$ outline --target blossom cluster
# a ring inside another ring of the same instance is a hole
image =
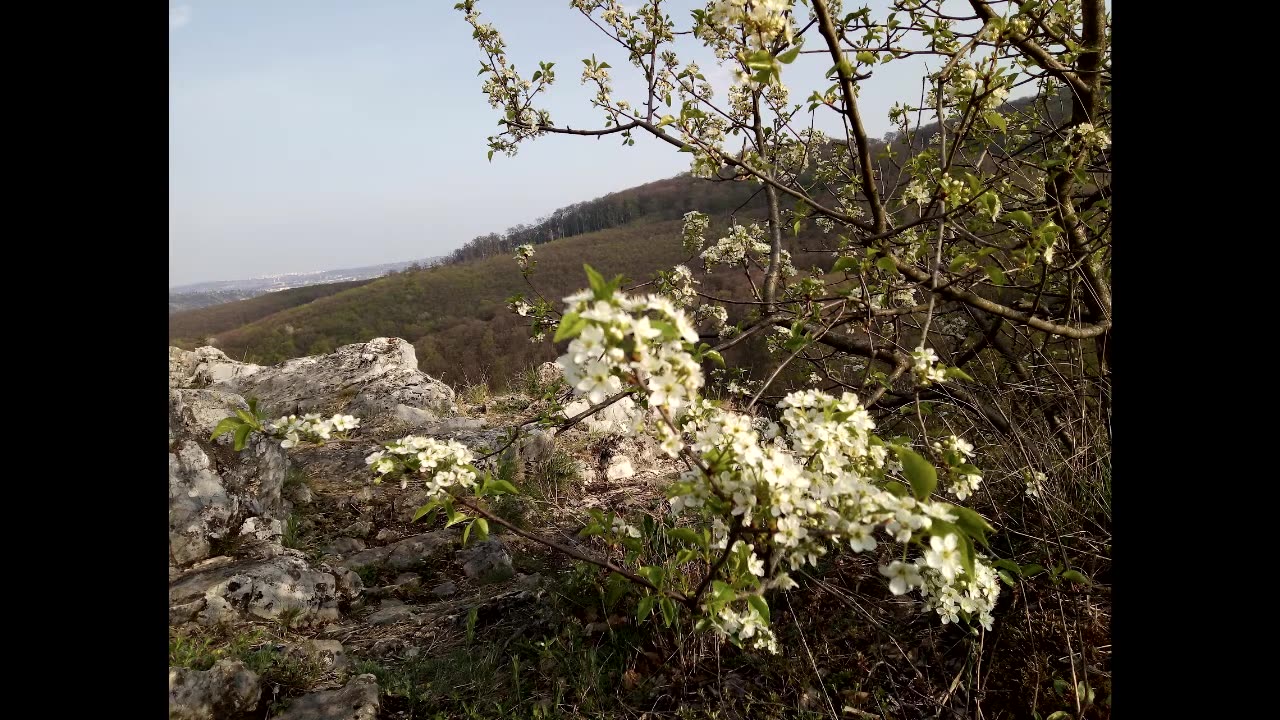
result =
[[[1044,487],[1047,477],[1043,472],[1033,470],[1025,472],[1025,482],[1026,486],[1025,493],[1028,497],[1039,498],[1043,496],[1045,490]]]
[[[701,254],[708,272],[717,264],[723,264],[731,266],[746,266],[753,262],[762,267],[768,263],[772,245],[764,239],[764,231],[759,224],[753,223],[749,225],[735,225],[730,229],[729,234],[717,240],[716,244],[704,250]],[[781,250],[780,271],[784,276],[791,276],[796,273],[787,250]]]
[[[913,369],[920,384],[926,386],[946,380],[946,366],[941,364],[935,351],[931,348],[920,347],[912,352]]]
[[[599,293],[584,291],[565,298],[566,310],[562,326],[580,326],[564,354],[558,361],[564,371],[566,381],[580,397],[597,404],[629,387],[642,388],[649,413],[639,416],[641,422],[648,421],[662,442],[663,449],[673,457],[682,449],[673,423],[693,405],[703,384],[701,369],[690,353],[690,347],[699,338],[687,316],[668,299],[659,295],[631,297],[621,293]]]
[[[533,259],[534,251],[532,244],[522,244],[515,249],[515,259],[523,274],[527,276],[533,270],[536,265],[536,260]]]
[[[385,445],[385,449],[367,455],[365,462],[377,476],[375,483],[381,482],[385,477],[400,475],[402,490],[408,486],[410,473],[418,473],[426,476],[424,487],[431,496],[438,496],[444,493],[451,487],[471,488],[475,486],[477,478],[472,451],[457,441],[410,435]]]
[[[670,271],[658,271],[657,287],[660,294],[671,299],[674,304],[679,307],[689,307],[697,301],[697,292],[694,286],[700,283],[693,278],[691,271],[686,265],[677,265]]]
[[[949,482],[947,490],[959,500],[963,501],[976,492],[983,479],[977,468],[967,462],[973,455],[974,448],[970,442],[953,435],[942,441],[933,443],[933,448],[943,459],[949,470]]]
[[[327,440],[345,438],[349,432],[359,426],[360,420],[354,416],[342,414],[336,414],[327,419],[316,413],[310,413],[299,417],[295,415],[284,416],[263,426],[264,431],[271,436],[281,439],[281,446],[285,448],[295,447],[302,442],[322,443]]]
[[[1105,129],[1099,128],[1090,123],[1082,123],[1066,129],[1065,134],[1068,142],[1077,142],[1087,148],[1101,150],[1111,145],[1110,135]]]
[[[684,250],[692,255],[698,253],[705,243],[705,234],[710,224],[710,216],[695,210],[687,213],[683,216],[682,241]]]
[[[760,587],[777,587],[791,584],[788,572],[816,562],[832,544],[846,544],[856,552],[876,550],[878,533],[897,543],[927,542],[925,554],[913,563],[885,566],[894,593],[901,594],[917,588],[928,597],[966,598],[965,613],[988,625],[995,596],[966,573],[954,524],[958,517],[950,504],[893,492],[881,482],[895,467],[886,444],[872,433],[875,423],[853,394],[845,392],[840,398],[812,390],[789,393],[780,404],[781,424],[715,408],[688,416],[683,429],[693,437],[688,448],[701,462],[685,472],[673,487],[670,502],[673,513],[702,512],[712,516],[714,544],[725,548],[733,532],[721,518],[729,518],[769,544],[770,567],[755,546],[747,546],[744,568],[761,578]],[[937,573],[937,579],[927,584],[925,569]],[[954,603],[934,598],[936,604],[950,610]],[[950,443],[956,453],[965,445]]]
[[[776,39],[781,35],[790,43],[794,32],[790,13],[793,0],[716,0],[711,10],[711,19],[722,26],[735,32],[744,32],[748,39],[749,46],[754,50],[768,49],[772,47]]]

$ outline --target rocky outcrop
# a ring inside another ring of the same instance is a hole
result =
[[[220,720],[242,716],[255,708],[261,698],[261,684],[257,674],[247,669],[241,661],[222,660],[208,670],[203,671],[170,667],[169,672],[169,713],[171,720]]]
[[[212,542],[226,538],[232,527],[239,527],[239,499],[228,492],[219,475],[213,469],[211,460],[198,443],[191,439],[180,439],[169,454],[169,541],[171,562],[176,565],[184,565],[210,556]]]
[[[296,615],[296,621],[302,624],[333,621],[339,617],[339,604],[355,599],[362,592],[362,585],[357,575],[344,569],[333,570],[325,566],[313,570],[299,551],[282,550],[280,555],[260,560],[240,560],[192,571],[169,584],[169,605],[174,609],[204,600],[205,607],[195,612],[222,612],[227,605],[238,613],[262,619],[275,620],[287,613]]]
[[[200,347],[193,351],[187,351],[171,346],[169,350],[169,388],[201,388],[220,383],[231,383],[256,373],[263,368],[257,365],[235,361],[216,348],[208,346]]]
[[[355,677],[342,688],[307,694],[292,701],[283,713],[274,716],[274,720],[375,720],[380,709],[379,689],[374,674],[363,674]]]
[[[452,414],[455,398],[451,387],[419,371],[413,346],[400,338],[376,338],[366,343],[346,345],[329,354],[297,358],[252,372],[233,373],[212,385],[236,392],[244,397],[258,397],[265,407],[278,414],[316,412],[326,413],[343,412],[369,421],[394,413],[398,405],[420,409],[438,416]]]
[[[610,435],[628,435],[632,433],[634,424],[640,410],[630,397],[626,397],[582,420],[582,424],[588,431]],[[571,418],[589,409],[591,405],[585,400],[575,400],[564,407],[565,418]]]
[[[289,512],[280,492],[288,469],[288,457],[278,443],[255,433],[250,436],[248,445],[240,454],[231,450],[229,435],[210,442],[210,435],[221,420],[248,405],[241,396],[221,390],[179,388],[169,390],[169,512],[170,564],[180,566],[208,558],[214,551],[214,544],[238,535],[237,530],[250,519],[258,518],[251,528],[260,536],[274,526],[278,527]],[[184,373],[181,355],[176,366],[171,352],[170,377]]]

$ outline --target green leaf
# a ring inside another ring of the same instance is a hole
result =
[[[713,602],[723,602],[733,597],[734,591],[731,585],[722,581],[714,580],[712,584],[713,593],[712,591]]]
[[[639,569],[639,574],[650,582],[654,587],[660,587],[665,573],[663,568],[652,566],[646,566]]]
[[[1003,115],[997,112],[988,112],[983,116],[987,123],[993,127],[997,127],[1002,132],[1007,132],[1007,120]]]
[[[1086,576],[1078,571],[1074,570],[1067,570],[1061,574],[1062,579],[1069,580],[1076,583],[1088,585],[1092,584],[1091,580]]]
[[[476,519],[472,525],[478,529],[479,533],[479,539],[483,542],[489,538],[489,526],[486,518],[481,517]]]
[[[772,54],[767,50],[762,49],[754,52],[745,59],[747,67],[752,70],[758,71],[763,70],[772,70],[774,59]]]
[[[689,544],[701,547],[703,539],[700,533],[690,528],[682,527],[672,529],[667,531],[667,535],[680,541]]]
[[[652,328],[659,331],[663,340],[668,341],[678,337],[679,332],[673,324],[669,322],[661,320],[652,320],[650,324]]]
[[[709,350],[704,354],[704,358],[710,359],[722,368],[725,367],[725,362],[722,355],[717,351],[713,350]]]
[[[856,271],[860,265],[859,259],[852,257],[840,257],[833,266],[832,272],[848,271],[852,270]]]
[[[759,595],[749,595],[747,598],[748,604],[758,612],[767,624],[770,620],[770,609],[767,603],[763,597]]]
[[[990,525],[988,521],[975,511],[966,507],[953,505],[949,508],[957,515],[956,525],[967,534],[985,547],[989,545],[986,537],[986,533],[995,531],[994,527]]]
[[[887,481],[884,486],[887,491],[898,497],[905,497],[908,493],[907,487],[898,481]]]
[[[495,480],[488,486],[488,494],[492,495],[513,494],[519,494],[518,490],[511,482],[504,480]]]
[[[908,448],[901,446],[893,446],[895,452],[903,467],[903,472],[911,484],[913,494],[917,500],[926,500],[937,486],[937,476],[935,468],[921,456]]]
[[[227,417],[220,421],[210,437],[210,441],[214,440],[225,433],[233,431],[243,423],[236,417]]]
[[[447,521],[445,527],[449,527],[465,520],[469,517],[458,511],[451,505],[446,506]]]
[[[608,299],[611,294],[608,284],[600,273],[587,264],[584,264],[584,269],[587,275],[590,287],[594,294],[596,299],[601,300]]]
[[[797,58],[804,40],[802,40],[791,48],[777,56],[778,61],[784,64],[790,64]]]
[[[462,539],[462,543],[463,547],[466,547],[468,540],[469,535],[472,529],[475,524],[474,521],[472,523],[468,523],[464,529]]]
[[[419,507],[415,512],[411,519],[411,522],[415,522],[430,513],[432,513],[439,508],[441,503],[438,499],[434,499]]]
[[[944,372],[945,376],[951,378],[959,378],[968,381],[973,382],[973,378],[958,367],[948,367]]]
[[[992,265],[984,265],[983,268],[985,272],[994,284],[1003,286],[1008,283],[1004,272],[998,266]]]
[[[1015,222],[1025,227],[1030,228],[1033,223],[1032,217],[1026,210],[1017,210],[1005,214],[1003,220]]]
[[[1010,573],[1004,570],[997,570],[997,576],[1008,586],[1013,588],[1016,584]]]
[[[1021,575],[1029,578],[1046,571],[1046,568],[1038,564],[1033,563],[1027,565],[1021,566],[1020,571]]]
[[[877,57],[874,53],[867,51],[861,51],[856,54],[856,58],[859,63],[870,65],[874,65],[877,61]]]
[[[642,597],[639,601],[637,609],[637,621],[643,621],[651,612],[656,599],[656,597],[651,595],[647,595]]]
[[[668,113],[662,117],[659,121],[656,127],[661,128],[669,124],[672,124],[676,122],[676,118]]]
[[[235,431],[233,436],[234,440],[233,449],[238,452],[244,448],[249,434],[253,431],[253,426],[246,424],[241,424]]]
[[[968,577],[973,578],[975,573],[974,567],[976,554],[972,538],[963,532],[957,532],[958,537],[957,547],[961,550],[962,563]]]
[[[575,338],[589,322],[574,312],[569,312],[561,319],[555,335],[552,342],[559,342]]]
[[[1048,716],[1045,720],[1073,720],[1073,716],[1067,711],[1059,710]]]
[[[659,607],[663,617],[665,626],[670,627],[674,624],[677,618],[677,609],[673,601],[669,598],[663,597],[659,602]]]
[[[885,256],[878,259],[875,264],[880,269],[887,272],[896,273],[896,266],[892,258],[888,256]]]
[[[1008,559],[1003,558],[995,561],[993,564],[994,567],[1004,569],[1016,575],[1022,575],[1022,570],[1018,564]]]

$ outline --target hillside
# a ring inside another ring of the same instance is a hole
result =
[[[279,312],[370,283],[373,279],[368,279],[301,287],[267,293],[250,298],[231,301],[222,300],[215,305],[174,312],[169,315],[169,342],[181,345],[206,344],[208,339],[221,333],[253,322]]]
[[[403,337],[414,344],[422,370],[455,384],[487,381],[497,386],[528,366],[556,357],[551,342],[530,343],[526,322],[506,308],[508,298],[518,293],[533,296],[512,259],[505,255],[386,277],[367,285],[277,313],[218,336],[217,346],[232,356],[259,363],[274,363],[290,357],[328,352],[341,345],[381,336]],[[583,266],[586,262],[607,275],[620,273],[637,282],[648,281],[656,270],[669,268],[688,259],[680,244],[681,221],[671,220],[630,225],[560,240],[537,248],[536,285],[552,303],[584,286]],[[732,292],[741,276],[721,273],[706,279],[702,288],[714,294]]]

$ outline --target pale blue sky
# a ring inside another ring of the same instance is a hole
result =
[[[559,207],[685,171],[689,156],[638,135],[636,147],[623,148],[617,138],[546,137],[522,147],[518,157],[486,159],[486,137],[495,130],[498,116],[480,91],[479,52],[454,0],[195,0],[170,4],[169,57],[169,286],[204,281],[368,265],[445,254],[477,235],[533,221]],[[580,80],[581,60],[593,52],[616,68],[615,97],[639,100],[639,85],[616,46],[562,0],[480,0],[479,10],[504,33],[511,58],[527,78],[542,60],[556,61],[559,77],[546,104],[555,122],[576,127],[602,127]],[[866,125],[875,137],[888,131],[887,111],[892,102],[919,98],[920,66],[913,61],[886,65],[861,90]],[[831,64],[826,57],[802,57],[786,77],[819,74]],[[686,29],[691,0],[671,4],[671,15]],[[820,83],[812,87],[792,86],[792,102],[801,102]],[[706,51],[681,52],[710,68]]]

